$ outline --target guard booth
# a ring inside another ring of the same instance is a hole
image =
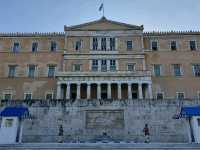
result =
[[[28,108],[24,107],[7,107],[3,109],[3,110],[0,114],[1,119],[0,132],[0,144],[7,144],[20,143],[22,139],[22,138],[23,119],[27,118],[29,115],[29,113]]]
[[[187,120],[188,124],[188,130],[189,142],[200,143],[200,106],[197,106],[193,107],[182,107],[181,110],[180,114],[180,118],[185,118]]]

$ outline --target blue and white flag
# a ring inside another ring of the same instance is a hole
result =
[[[102,10],[104,6],[103,3],[102,3],[99,8],[99,11],[103,11]]]

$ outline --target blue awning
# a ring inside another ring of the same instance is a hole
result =
[[[25,118],[29,116],[29,112],[28,108],[24,107],[8,107],[4,108],[4,109],[0,114],[1,117],[14,117]]]
[[[200,116],[200,106],[195,106],[193,107],[182,107],[181,109],[180,116],[181,118],[185,118],[195,116]]]

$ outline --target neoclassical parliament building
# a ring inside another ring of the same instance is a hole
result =
[[[187,32],[143,32],[144,28],[143,25],[139,26],[113,21],[103,17],[101,19],[91,22],[73,26],[64,26],[64,32],[58,33],[54,32],[48,33],[0,33],[0,99],[14,100],[31,99],[126,99],[195,99],[200,98],[200,32],[189,31]]]

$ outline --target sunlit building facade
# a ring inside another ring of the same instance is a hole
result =
[[[109,20],[104,17],[96,21],[73,26],[64,26],[64,32],[58,33],[0,33],[0,91],[1,99],[70,99],[161,99],[185,99],[183,98],[195,99],[200,97],[200,53],[199,49],[200,41],[200,32],[144,32],[143,25],[137,26]]]

